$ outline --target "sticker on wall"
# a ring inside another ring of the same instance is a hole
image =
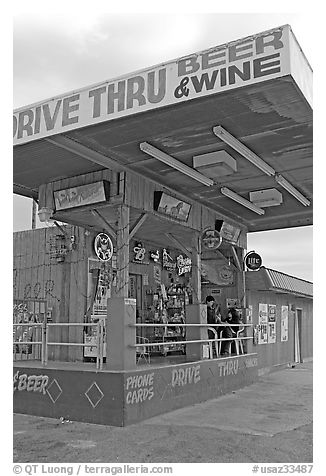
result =
[[[288,306],[282,306],[281,309],[281,342],[288,341]]]
[[[267,344],[268,342],[268,306],[267,304],[259,303],[259,317],[258,340],[258,344]]]
[[[268,306],[268,343],[276,343],[276,305],[270,304]]]

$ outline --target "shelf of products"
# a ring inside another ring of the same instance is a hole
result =
[[[148,292],[146,296],[147,304],[147,317],[144,322],[148,323],[167,324],[165,326],[145,328],[145,337],[149,339],[149,342],[164,342],[164,345],[152,346],[151,353],[159,353],[166,356],[169,352],[180,352],[185,353],[185,344],[181,343],[175,343],[185,340],[185,327],[181,326],[186,322],[186,305],[189,301],[187,292],[185,287],[181,285],[172,285],[166,291],[164,287],[161,292],[152,293]],[[180,324],[180,326],[169,326],[169,324]]]

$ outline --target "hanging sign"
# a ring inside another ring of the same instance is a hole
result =
[[[222,242],[222,238],[220,234],[217,230],[213,229],[206,229],[202,234],[202,245],[205,250],[216,250],[220,246]]]
[[[180,254],[177,258],[177,262],[178,274],[180,276],[186,273],[192,272],[191,271],[192,263],[190,258],[189,257],[185,257],[181,255]]]
[[[60,190],[54,192],[54,198],[56,211],[69,209],[71,208],[99,203],[109,200],[110,194],[109,195],[110,186],[109,182],[105,181],[100,181],[89,184],[77,186],[72,188]]]
[[[262,265],[262,259],[260,255],[254,251],[250,251],[245,255],[244,260],[245,266],[251,271],[255,271],[259,270]]]
[[[108,234],[102,232],[98,234],[95,238],[94,243],[94,249],[97,257],[102,261],[108,261],[112,258],[113,252],[113,244]]]
[[[241,229],[234,226],[228,223],[223,220],[216,220],[215,223],[215,229],[220,232],[222,239],[223,239],[230,242],[234,244],[237,244],[239,236],[241,232]]]
[[[154,194],[154,198],[153,209],[158,212],[176,219],[185,222],[187,221],[191,209],[191,205],[187,203],[160,191],[156,191]]]
[[[137,242],[133,249],[134,254],[133,261],[137,263],[141,263],[141,265],[144,261],[146,250],[141,242]]]
[[[173,261],[173,258],[169,255],[168,250],[164,248],[163,251],[162,255],[163,261],[163,268],[168,270],[170,271],[174,271],[176,268],[176,262]]]

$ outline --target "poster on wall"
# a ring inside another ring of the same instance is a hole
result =
[[[221,286],[231,286],[234,282],[234,274],[231,268],[221,260],[210,260],[209,262],[202,260],[201,263],[201,276],[206,280],[216,285]]]
[[[155,265],[154,264],[153,271],[153,275],[155,283],[160,284],[161,284],[161,268],[159,266]]]
[[[268,343],[276,343],[276,305],[270,304],[268,306]]]
[[[281,309],[281,342],[288,341],[288,306],[282,306]]]
[[[267,304],[259,303],[259,319],[258,340],[258,344],[267,344],[268,342],[268,306]]]
[[[250,304],[247,309],[246,316],[246,323],[248,324],[252,324],[253,308],[252,304],[251,306]]]

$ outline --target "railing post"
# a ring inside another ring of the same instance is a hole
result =
[[[100,344],[101,340],[100,329],[100,319],[97,323],[96,330],[96,369],[98,370],[100,366]]]
[[[136,343],[136,327],[133,326],[136,324],[136,299],[131,299],[122,297],[108,298],[106,334],[107,348],[106,367],[110,370],[131,370],[136,368],[136,348],[134,347]]]
[[[193,304],[187,306],[187,324],[207,324],[207,306],[204,304]],[[195,326],[194,327],[186,327],[186,340],[200,340],[207,339],[207,327]],[[199,343],[187,344],[187,355],[198,360],[203,360],[203,343]]]
[[[44,365],[46,366],[48,362],[48,341],[49,325],[48,327],[46,322],[45,325],[45,329],[44,327],[45,333],[45,338],[44,355]]]
[[[45,355],[46,337],[46,321],[45,319],[42,323],[41,330],[42,335],[41,336],[41,343],[42,341],[41,348],[41,362],[44,367],[45,363]],[[46,317],[45,318],[46,320]]]
[[[100,370],[104,369],[103,368],[103,363],[104,345],[104,323],[101,319],[100,322],[100,345],[99,349],[100,363]]]

